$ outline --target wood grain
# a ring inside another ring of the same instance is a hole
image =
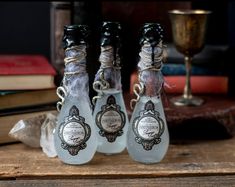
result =
[[[109,156],[97,153],[91,162],[85,165],[76,166],[63,164],[58,158],[49,158],[39,149],[33,149],[21,144],[15,144],[0,147],[0,158],[1,162],[0,167],[0,180],[9,179],[81,179],[88,178],[111,179],[141,178],[160,177],[182,177],[224,175],[230,175],[235,174],[235,139],[228,139],[228,140],[197,142],[181,142],[181,144],[170,145],[168,152],[163,161],[157,164],[147,165],[135,162],[136,161],[131,160],[126,151],[121,154]]]
[[[231,176],[227,175],[228,176],[215,176],[193,177],[182,177],[172,178],[168,177],[152,178],[147,178],[139,179],[141,178],[131,179],[121,179],[123,180],[115,179],[84,179],[64,180],[58,179],[60,180],[26,180],[4,181],[0,181],[0,186],[3,187],[59,187],[63,187],[76,186],[80,187],[90,186],[88,187],[95,186],[110,187],[111,185],[115,187],[125,186],[138,187],[146,187],[144,186],[153,187],[190,187],[194,186],[199,187],[229,187],[234,186],[235,182],[235,176]]]

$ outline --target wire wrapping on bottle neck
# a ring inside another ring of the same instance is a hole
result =
[[[83,45],[78,45],[80,46],[73,46],[69,48],[68,47],[65,51],[65,53],[72,51],[75,51],[75,56],[70,57],[69,55],[69,57],[65,57],[64,62],[65,62],[65,66],[66,66],[70,63],[74,63],[79,64],[80,67],[84,67],[79,69],[80,70],[74,71],[75,70],[64,72],[65,77],[67,75],[73,75],[83,73],[85,72],[85,69],[86,65],[84,64],[79,63],[82,62],[86,57],[86,53],[85,49]]]
[[[75,66],[70,69],[70,71],[65,71],[64,74],[65,78],[64,76],[61,86],[58,87],[56,91],[56,92],[58,96],[61,100],[57,102],[57,111],[60,111],[63,104],[64,104],[65,98],[68,94],[68,91],[64,83],[65,79],[66,76],[77,75],[77,74],[86,73],[85,69],[87,65],[79,63],[85,60],[84,59],[86,58],[86,54],[85,47],[82,45],[78,45],[80,46],[73,46],[69,48],[65,49],[65,53],[73,53],[74,56],[70,56],[70,54],[66,55],[66,56],[64,59],[65,67],[67,67],[70,63],[79,64],[80,67],[79,70],[74,71]]]
[[[97,80],[95,80],[93,84],[93,88],[97,93],[101,93],[98,95],[93,97],[92,100],[93,105],[95,105],[97,99],[101,99],[104,94],[104,92],[103,91],[108,89],[110,88],[110,84],[105,78],[105,69],[112,68],[118,70],[119,70],[122,68],[118,65],[120,61],[118,54],[114,54],[113,47],[111,46],[104,46],[106,47],[101,47],[101,53],[99,59],[99,61],[101,64],[100,68],[97,73]],[[116,63],[114,60],[114,55],[116,55]]]
[[[140,60],[138,64],[139,69],[138,72],[139,72],[138,77],[138,81],[139,83],[134,84],[133,88],[133,92],[136,97],[135,99],[131,99],[130,104],[131,109],[133,110],[134,108],[134,104],[135,104],[139,101],[142,94],[144,93],[145,89],[145,85],[141,78],[142,77],[142,73],[147,70],[150,71],[161,71],[161,70],[165,56],[165,45],[162,45],[162,40],[157,46],[153,47],[149,44],[144,44],[140,53],[139,52]],[[155,48],[160,49],[160,53],[158,50],[152,50]],[[151,52],[148,51],[152,48]]]

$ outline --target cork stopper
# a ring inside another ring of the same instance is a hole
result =
[[[68,26],[64,26],[64,35],[62,40],[62,44],[64,49],[74,46],[84,44],[86,44],[89,33],[88,26],[86,25],[66,25]]]

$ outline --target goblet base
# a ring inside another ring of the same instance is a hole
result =
[[[179,97],[175,97],[171,99],[171,101],[174,105],[179,106],[199,106],[203,104],[204,102],[204,100],[198,97],[193,96],[187,97],[181,96]]]

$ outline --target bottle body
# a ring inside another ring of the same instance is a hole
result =
[[[93,114],[96,124],[96,132],[98,139],[98,146],[97,151],[103,153],[108,154],[112,154],[119,153],[125,149],[126,145],[126,136],[128,128],[129,122],[124,101],[122,92],[121,75],[121,62],[119,54],[121,43],[120,32],[121,34],[121,27],[120,23],[116,22],[103,22],[101,36],[101,51],[99,59],[100,67],[96,75],[93,85],[93,89],[97,92],[97,96],[92,99],[96,100]]]
[[[165,116],[163,109],[161,98],[158,96],[151,97],[147,96],[142,96],[138,102],[137,102],[130,121],[130,124],[127,135],[127,149],[130,156],[133,160],[147,164],[156,163],[160,162],[164,157],[168,149],[169,143],[169,135],[167,126]]]
[[[90,161],[93,157],[96,151],[97,147],[97,141],[95,131],[94,121],[92,115],[92,111],[89,104],[85,99],[81,99],[74,97],[68,95],[65,99],[65,101],[58,116],[57,126],[55,130],[55,146],[58,156],[64,163],[71,164],[84,164]]]
[[[63,44],[65,51],[65,58],[64,60],[65,64],[64,75],[61,86],[57,88],[57,93],[61,100],[57,104],[57,108],[59,112],[57,123],[54,136],[55,146],[58,156],[64,163],[71,164],[84,164],[90,161],[93,157],[97,148],[97,141],[95,133],[95,124],[92,113],[89,95],[89,90],[88,86],[89,78],[86,69],[86,42],[88,34],[88,27],[85,25],[71,25],[65,26],[64,31]]]
[[[138,73],[139,83],[134,85],[133,89],[137,98],[131,100],[131,108],[134,101],[136,103],[131,119],[127,135],[127,149],[130,156],[133,160],[146,164],[157,163],[163,159],[168,149],[169,143],[169,135],[164,112],[161,97],[161,91],[164,81],[161,71],[164,55],[163,40],[163,30],[159,23],[147,23],[143,25],[142,31],[142,38],[140,39],[141,49],[139,55],[140,59],[138,63],[139,75]]]
[[[104,91],[104,94],[99,94],[101,98],[97,99],[93,114],[96,124],[96,128],[98,143],[97,151],[102,153],[111,154],[119,153],[123,151],[126,147],[126,141],[128,126],[129,122],[123,97],[122,91],[114,89],[109,89],[106,91]]]

